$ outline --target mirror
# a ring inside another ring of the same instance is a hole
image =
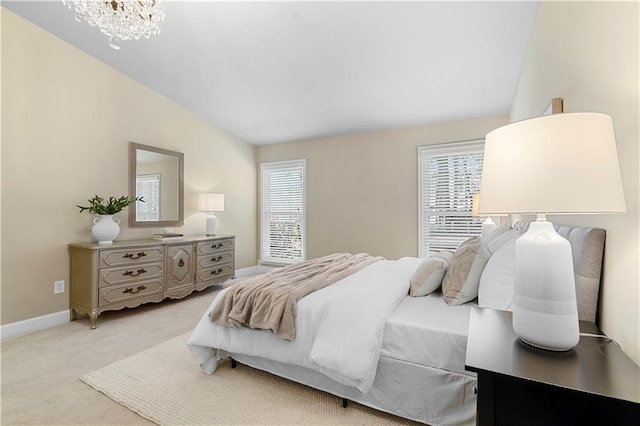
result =
[[[167,227],[183,225],[183,181],[184,159],[182,153],[130,142],[130,198],[143,197],[144,202],[137,201],[129,207],[129,227]]]

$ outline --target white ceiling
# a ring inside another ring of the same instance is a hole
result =
[[[509,112],[538,4],[534,2],[190,2],[169,1],[166,6],[166,17],[161,34],[146,40],[124,42],[121,50],[115,51],[108,47],[108,39],[95,28],[74,21],[74,14],[59,1],[3,1],[2,5],[82,50],[189,109],[204,119],[240,138],[254,144],[267,144],[434,123]]]

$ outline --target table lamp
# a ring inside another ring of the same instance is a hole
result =
[[[215,212],[220,212],[224,211],[224,194],[205,193],[201,193],[199,197],[199,210],[202,211],[207,212],[206,223],[206,236],[213,236],[217,234],[217,217],[215,216]]]
[[[546,350],[563,351],[573,348],[579,341],[578,318],[572,253],[569,242],[558,234],[545,215],[550,214],[614,213],[626,211],[612,120],[608,115],[596,113],[567,113],[540,117],[513,123],[495,130],[486,135],[479,207],[478,212],[482,215],[502,213],[525,214],[537,214],[537,220],[531,223],[527,232],[516,241],[515,266],[515,283],[513,307],[513,327],[516,334],[526,343]]]

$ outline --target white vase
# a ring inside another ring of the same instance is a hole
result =
[[[98,215],[93,221],[92,234],[99,244],[112,244],[114,239],[117,237],[120,231],[119,225],[120,221],[118,218],[113,219],[113,215]]]

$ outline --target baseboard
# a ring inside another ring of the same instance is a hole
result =
[[[25,335],[31,333],[66,323],[70,322],[70,309],[62,311],[13,323],[7,324],[0,327],[0,339]]]
[[[249,267],[236,270],[236,277],[239,278],[251,276],[271,271],[271,270],[276,269],[276,267],[261,265],[257,265],[255,266]]]

